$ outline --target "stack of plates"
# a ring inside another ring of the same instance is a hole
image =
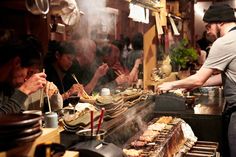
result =
[[[115,95],[117,96],[100,96],[100,97],[96,99],[96,101],[95,105],[99,108],[102,109],[100,108],[105,108],[105,114],[104,119],[106,120],[114,118],[118,116],[123,113],[123,112],[127,110],[127,107],[124,107],[124,101],[122,97]]]
[[[90,112],[87,112],[81,116],[77,117],[72,120],[69,121],[64,119],[63,122],[63,126],[66,131],[71,132],[76,132],[85,128],[88,126],[89,126],[90,122],[91,122],[90,117]],[[98,120],[98,118],[100,114],[100,112],[96,111],[94,111],[94,125],[96,125]]]
[[[13,147],[20,145],[27,142],[31,142],[33,141],[42,134],[41,125],[41,121],[42,117],[40,115],[34,114],[12,114],[10,115],[5,115],[1,117],[0,118],[0,151],[5,151]]]
[[[96,120],[97,121],[100,114],[100,113],[93,105],[86,103],[78,103],[75,107],[75,109],[71,112],[64,113],[63,118],[63,126],[66,131],[72,132],[76,132],[82,129],[83,129],[89,125],[91,121],[90,112],[92,110],[94,111],[94,115],[93,116],[94,120],[94,124],[96,124]]]

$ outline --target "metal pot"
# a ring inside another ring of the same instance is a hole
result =
[[[79,141],[82,141],[95,140],[103,141],[106,133],[106,131],[102,129],[100,129],[98,134],[96,134],[97,130],[93,130],[93,133],[91,137],[91,129],[83,129],[85,130],[81,130],[75,133],[78,135]]]
[[[49,11],[49,1],[47,0],[26,0],[25,3],[27,10],[31,12],[32,14],[39,15],[44,14],[44,15],[48,13]]]
[[[221,88],[217,86],[213,86],[211,87],[200,87],[199,90],[201,94],[211,96],[217,96],[217,98],[220,94],[219,95],[220,92],[219,91]]]

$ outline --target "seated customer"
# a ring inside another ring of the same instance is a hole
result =
[[[141,58],[143,55],[143,34],[141,33],[136,33],[133,37],[131,43],[133,49],[127,57],[126,64],[125,64],[126,66],[129,70],[130,72],[134,66],[136,59]]]
[[[62,108],[63,106],[63,100],[61,95],[60,94],[58,89],[54,83],[52,82],[47,81],[46,84],[43,89],[37,91],[29,95],[24,104],[25,110],[43,110],[41,111],[46,112],[49,110],[47,104],[47,97],[48,95],[49,99],[52,111],[55,111]],[[38,61],[36,58],[33,65],[29,67],[27,75],[25,79],[25,80],[29,79],[32,75],[40,72],[40,68],[42,64],[41,61],[41,57],[39,54],[38,59]],[[42,52],[41,45],[38,40],[34,37],[32,36],[28,36],[26,40],[34,45],[35,45],[35,49],[40,49]],[[21,84],[23,83],[25,82],[21,82]]]
[[[42,90],[38,90],[35,92],[29,95],[24,104],[24,109],[27,110],[41,110],[44,112],[49,110],[44,110],[45,106],[44,107],[44,103],[46,99],[46,92],[49,97],[50,105],[51,103],[51,108],[53,111],[62,108],[63,104],[62,100],[62,96],[60,95],[58,90],[56,86],[51,82],[47,82],[43,89]],[[20,86],[21,85],[33,75],[40,72],[40,68],[42,65],[41,60],[42,60],[41,56],[42,48],[41,44],[37,38],[35,36],[31,35],[26,35],[22,37],[21,38],[22,42],[23,42],[29,45],[35,50],[39,53],[35,53],[33,58],[31,62],[31,66],[28,67],[27,75],[25,74],[23,70],[14,71],[12,76],[13,84],[16,88]]]
[[[39,52],[32,47],[31,45],[26,43],[22,41],[9,41],[9,43],[5,43],[0,46],[0,74],[1,72],[0,79],[0,115],[3,115],[13,113],[17,113],[21,112],[24,108],[23,104],[29,95],[44,87],[46,83],[46,73],[37,73],[33,75],[27,80],[25,81],[26,76],[29,68],[32,64],[33,61]],[[20,82],[24,82],[23,84],[18,83]]]
[[[126,75],[120,75],[118,78],[115,74],[112,70],[113,69],[109,69],[108,64],[102,62],[98,57],[96,51],[97,53],[97,47],[95,43],[95,42],[90,39],[86,39],[84,38],[73,42],[76,44],[77,52],[76,61],[70,70],[77,75],[78,79],[85,87],[86,92],[90,94],[94,91],[94,92],[98,92],[102,89],[100,88],[106,87],[113,88],[117,86],[117,84],[121,84],[123,82],[127,80],[125,76]]]
[[[93,90],[94,91],[100,80],[106,74],[108,70],[108,65],[106,64],[98,65],[96,61],[96,53],[97,47],[94,41],[90,39],[86,38],[84,38],[74,41],[73,41],[76,48],[76,59],[70,69],[71,73],[75,74],[75,75],[79,82],[83,84],[84,86],[85,91],[89,94],[91,94]]]
[[[75,57],[75,49],[72,43],[67,42],[63,42],[51,41],[49,45],[49,51],[45,59],[45,68],[47,76],[47,80],[53,82],[58,88],[61,95],[62,93],[63,100],[65,100],[69,98],[69,97],[73,95],[77,95],[81,91],[82,85],[78,83],[74,83],[73,85],[68,86],[69,80],[73,79],[72,75],[71,74],[68,70],[70,68]],[[69,102],[65,102],[66,105]]]
[[[142,64],[142,60],[141,58],[137,58],[135,61],[134,66],[130,72],[128,69],[121,65],[119,58],[120,58],[120,53],[119,48],[112,44],[105,44],[101,49],[101,50],[98,55],[101,61],[102,62],[108,64],[109,68],[113,70],[113,71],[116,75],[117,78],[124,76],[125,79],[120,81],[118,84],[118,85],[125,84],[130,84],[133,82],[137,81],[137,77],[139,64]]]

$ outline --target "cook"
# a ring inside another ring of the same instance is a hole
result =
[[[183,88],[190,89],[201,86],[218,85],[223,84],[224,90],[224,94],[226,101],[227,105],[226,109],[226,113],[229,117],[228,134],[228,139],[230,151],[230,157],[236,157],[236,111],[236,92],[236,37],[236,19],[234,13],[234,9],[226,4],[212,4],[204,14],[203,20],[206,24],[207,33],[213,34],[219,38],[213,43],[213,44],[210,50],[209,55],[203,65],[197,73],[182,80],[175,81],[171,82],[166,82],[158,86],[157,89],[163,91],[167,91],[173,89]],[[222,73],[217,75],[212,76],[214,71],[219,71]]]

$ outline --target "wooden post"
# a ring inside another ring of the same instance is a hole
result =
[[[152,69],[156,67],[156,58],[157,46],[155,41],[156,33],[156,28],[154,24],[144,35],[144,60],[143,64],[144,68],[144,75],[143,79],[144,83],[144,89],[148,89],[148,86],[153,85],[155,84],[151,81],[151,75]]]

